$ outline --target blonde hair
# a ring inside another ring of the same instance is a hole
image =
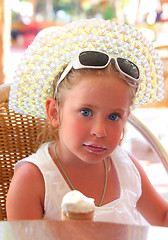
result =
[[[102,69],[90,69],[88,68],[84,69],[80,69],[76,70],[72,69],[66,77],[60,84],[57,89],[58,89],[57,92],[56,96],[58,103],[59,107],[61,108],[65,99],[66,91],[72,89],[74,85],[78,83],[83,75],[88,75],[86,74],[94,73],[94,75],[100,76],[104,76],[106,73],[109,74],[111,73],[116,74],[121,78],[122,78],[122,76],[118,70],[111,64],[109,64],[106,68]],[[131,103],[130,107],[133,105],[136,94],[138,89],[137,87],[133,87],[128,84],[128,86],[130,90],[130,95]],[[55,82],[56,83],[59,78],[60,77],[58,77]]]
[[[100,70],[96,69],[80,69],[76,70],[72,69],[66,77],[60,84],[57,89],[56,98],[59,110],[57,114],[61,115],[60,114],[61,108],[63,107],[64,101],[66,98],[66,94],[68,91],[68,90],[72,89],[74,85],[75,85],[80,81],[81,77],[81,76],[86,75],[90,73],[93,73],[98,76],[104,76],[105,73],[109,74],[112,73],[118,74],[120,78],[120,73],[110,64],[105,68]],[[58,134],[59,126],[58,128],[54,128],[52,125],[52,120],[50,124],[48,124],[48,129],[55,139],[57,142],[59,139]],[[133,103],[136,96],[137,88],[136,88],[129,85],[128,86],[130,89],[130,95],[131,103],[130,108]],[[57,82],[60,77],[60,75],[55,79],[54,84],[56,87]],[[55,93],[55,88],[54,91]]]

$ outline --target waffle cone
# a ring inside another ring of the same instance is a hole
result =
[[[62,216],[62,220],[84,220],[93,221],[94,217],[94,211],[86,212],[88,213],[84,212],[86,213],[77,212],[73,212],[67,211],[69,212],[65,213],[63,211]]]

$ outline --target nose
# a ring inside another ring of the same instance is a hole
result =
[[[94,120],[93,125],[91,131],[91,135],[93,135],[100,138],[101,137],[105,137],[107,134],[105,121],[101,119],[99,119],[95,121]]]

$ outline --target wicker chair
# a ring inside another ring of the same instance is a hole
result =
[[[44,119],[40,119],[29,116],[19,114],[15,112],[8,108],[8,99],[9,95],[10,85],[1,85],[0,88],[0,220],[6,220],[6,197],[13,173],[14,166],[17,161],[31,154],[36,151],[38,147],[41,140],[38,136],[41,132],[47,123]],[[129,118],[129,122],[145,137],[160,158],[168,172],[168,157],[166,152],[156,138],[152,134],[138,119],[131,115]],[[46,133],[44,141],[51,141],[53,138]]]
[[[23,158],[28,156],[37,150],[38,147],[41,140],[38,136],[41,132],[47,123],[44,119],[40,119],[29,116],[18,114],[8,108],[8,99],[9,95],[10,85],[1,85],[0,88],[0,220],[6,220],[6,197],[10,183],[13,173],[14,166],[17,161]],[[45,141],[51,140],[50,135],[49,137],[46,133],[45,137]]]

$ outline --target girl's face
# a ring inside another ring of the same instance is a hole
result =
[[[126,83],[115,74],[106,74],[102,76],[98,76],[92,73],[82,76],[79,82],[71,89],[66,92],[64,103],[61,109],[59,133],[59,152],[61,152],[62,157],[67,156],[70,158],[74,157],[88,163],[96,163],[110,155],[119,143],[123,129],[128,117],[131,100],[130,88]]]

